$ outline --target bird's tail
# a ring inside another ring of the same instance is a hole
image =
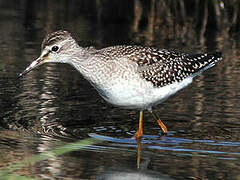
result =
[[[186,58],[189,63],[191,63],[191,67],[194,71],[193,76],[194,77],[200,73],[210,68],[216,64],[217,62],[222,60],[222,56],[221,52],[216,52],[212,53],[198,54],[191,55],[187,55]]]

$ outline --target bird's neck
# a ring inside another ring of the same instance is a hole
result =
[[[91,82],[93,82],[95,78],[93,77],[95,73],[93,72],[96,71],[96,66],[98,66],[98,63],[94,57],[93,53],[97,50],[96,49],[91,47],[85,48],[79,47],[77,52],[76,50],[75,52],[70,61],[69,61],[72,66],[81,73],[84,77],[85,78]]]

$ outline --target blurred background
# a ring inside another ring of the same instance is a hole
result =
[[[32,178],[45,179],[113,179],[113,177],[122,177],[129,179],[140,177],[148,179],[215,179],[240,179],[239,169],[240,145],[239,137],[240,127],[239,117],[240,113],[239,99],[240,95],[239,31],[240,23],[240,2],[235,0],[197,0],[193,1],[181,0],[98,0],[40,0],[12,0],[6,1],[0,0],[0,168],[20,160],[47,151],[64,144],[91,137],[101,139],[101,143],[87,147],[82,151],[74,151],[61,156],[56,156],[16,171],[16,173]],[[81,46],[94,46],[98,48],[124,44],[129,45],[134,44],[169,49],[181,52],[194,53],[220,51],[223,55],[223,60],[213,67],[196,78],[192,84],[155,108],[162,120],[170,130],[169,134],[163,136],[160,129],[149,114],[145,112],[144,127],[144,135],[142,145],[140,170],[136,168],[138,144],[131,138],[135,133],[138,121],[138,112],[133,110],[125,110],[114,107],[104,102],[91,85],[74,69],[68,65],[60,64],[47,64],[36,69],[20,80],[16,78],[40,53],[41,42],[47,33],[55,31],[61,29],[71,32]]]

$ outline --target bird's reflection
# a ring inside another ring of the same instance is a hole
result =
[[[123,144],[134,145],[134,148],[136,144],[137,145],[135,150],[133,151],[137,153],[136,165],[137,169],[145,169],[147,166],[149,161],[147,159],[146,163],[141,162],[142,158],[141,156],[142,156],[143,139],[141,138],[135,138],[135,136],[131,138],[116,138],[108,136],[105,136],[94,133],[89,133],[91,134],[87,134],[91,137],[102,141],[109,142],[119,143],[123,145]],[[142,166],[144,167],[141,167]]]
[[[138,170],[140,168],[141,156],[142,144],[141,140],[142,141],[141,139],[137,139],[137,166]]]
[[[97,176],[96,180],[107,180],[114,179],[118,180],[123,179],[127,180],[138,179],[145,179],[149,180],[158,179],[170,180],[173,179],[164,174],[154,171],[150,170],[147,168],[151,158],[147,158],[144,162],[142,159],[142,155],[143,149],[144,139],[137,139],[134,137],[130,139],[124,139],[114,138],[106,136],[104,136],[98,135],[94,133],[89,136],[94,137],[98,139],[107,140],[109,141],[114,140],[121,143],[128,141],[129,143],[133,143],[136,144],[137,142],[137,146],[136,150],[137,156],[136,164],[137,168],[133,168],[119,167],[119,166],[115,168],[114,167],[108,168],[110,167],[105,167],[105,170],[101,174]]]
[[[98,175],[96,179],[99,180],[108,180],[113,179],[117,180],[124,179],[126,180],[141,179],[153,180],[158,179],[171,180],[173,179],[164,174],[162,174],[158,172],[149,170],[147,167],[150,161],[149,159],[145,162],[141,162],[142,146],[142,139],[138,139],[136,140],[137,144],[137,169],[132,169],[124,167],[124,168],[119,167],[115,168],[113,167],[110,169],[108,168],[103,171],[104,172],[99,175]]]

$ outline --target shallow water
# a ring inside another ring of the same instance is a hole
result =
[[[55,156],[18,170],[15,173],[34,178],[47,179],[162,179],[239,179],[240,137],[239,139],[240,125],[239,120],[240,110],[239,99],[240,95],[239,40],[237,24],[235,29],[230,22],[231,18],[230,7],[226,3],[216,7],[209,3],[208,15],[206,15],[207,4],[200,4],[198,9],[194,6],[185,2],[185,9],[181,9],[178,3],[166,4],[162,1],[150,1],[146,3],[139,1],[128,2],[124,1],[89,1],[64,1],[60,3],[56,1],[22,1],[18,3],[14,1],[0,1],[0,141],[0,168],[38,154],[50,151],[59,146],[79,140],[91,137],[100,141],[93,145],[87,146],[82,150],[77,150],[59,156]],[[222,51],[224,60],[220,62],[214,67],[196,77],[192,84],[155,108],[162,120],[169,129],[169,133],[164,136],[150,114],[144,113],[144,134],[141,144],[137,143],[133,138],[138,124],[138,112],[134,110],[127,110],[114,107],[102,100],[95,90],[78,72],[68,65],[58,64],[47,64],[33,71],[21,79],[17,79],[17,74],[23,71],[30,62],[38,57],[42,40],[47,32],[51,32],[58,29],[65,29],[72,32],[78,40],[79,44],[86,46],[93,45],[99,47],[120,44],[132,44],[149,45],[160,48],[175,49],[179,51],[195,53],[213,51]],[[219,6],[219,16],[213,15],[217,10]],[[139,169],[137,164],[140,156]]]

